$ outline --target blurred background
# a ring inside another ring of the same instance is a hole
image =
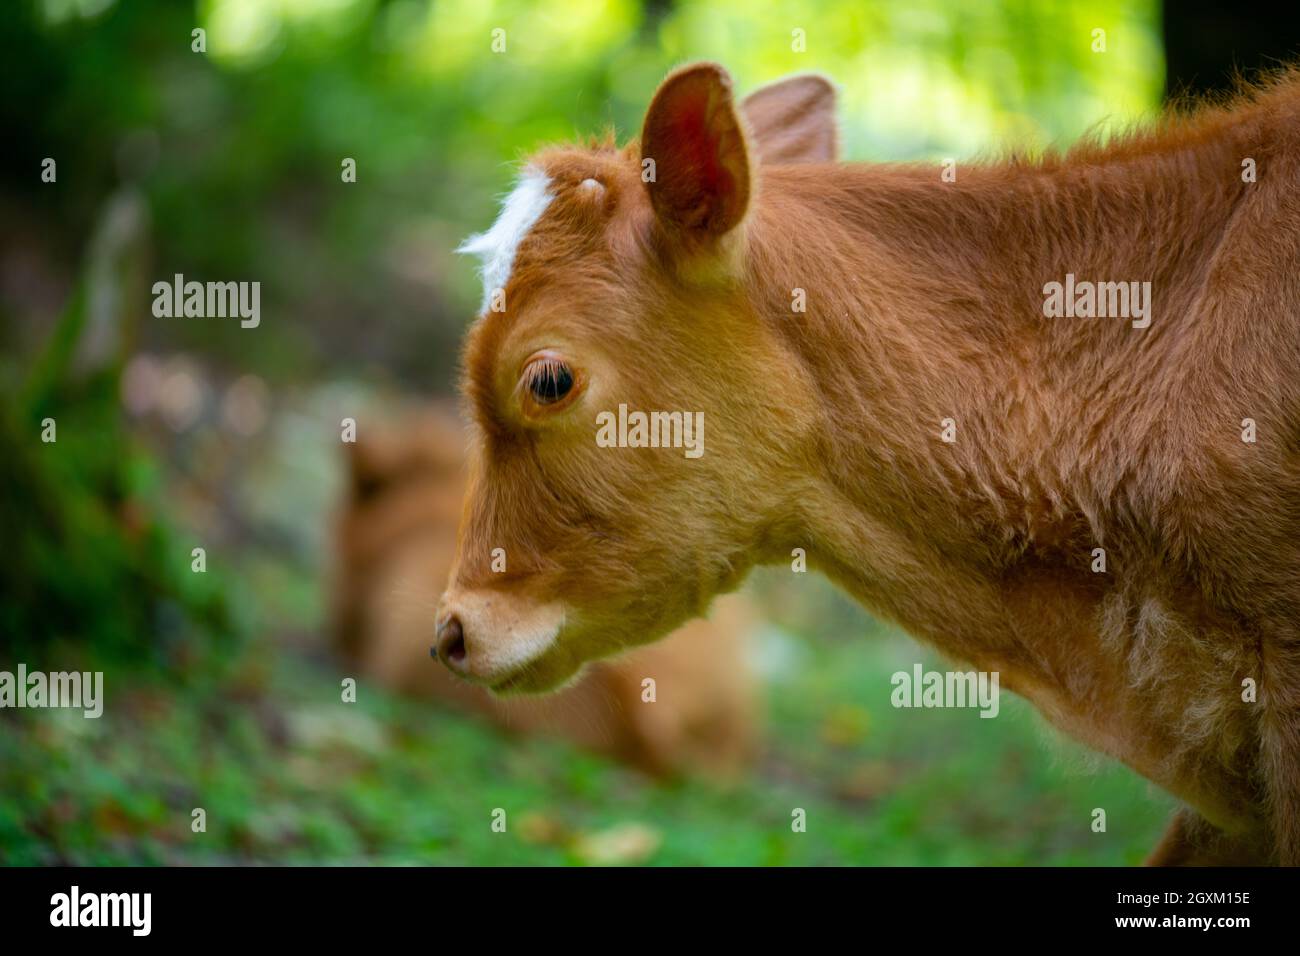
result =
[[[872,620],[816,576],[765,570],[697,636],[718,650],[707,674],[665,682],[651,722],[638,699],[643,668],[675,674],[671,645],[651,664],[615,664],[559,705],[495,707],[447,686],[427,656],[432,604],[454,529],[461,449],[452,402],[459,340],[478,305],[475,266],[451,250],[490,223],[519,159],[538,146],[613,129],[630,139],[658,80],[678,61],[720,60],[744,92],[794,71],[823,71],[840,86],[843,154],[854,161],[967,158],[1012,147],[1030,152],[1153,115],[1169,94],[1223,90],[1236,67],[1249,71],[1294,54],[1294,26],[1201,2],[1016,0],[871,2],[356,0],[20,0],[0,11],[3,135],[0,177],[0,670],[104,670],[106,706],[99,721],[68,711],[0,710],[0,861],[10,864],[192,863],[1125,864],[1139,861],[1163,830],[1172,802],[1131,773],[1058,739],[1021,703],[1006,697],[996,721],[968,711],[901,711],[888,704],[893,671],[946,666],[893,628]],[[261,282],[261,323],[153,316],[150,286],[179,272],[188,279]],[[1091,832],[1092,808],[1107,809],[1108,832]],[[341,441],[341,420],[358,421],[357,444]],[[792,809],[806,810],[807,832],[791,833]],[[507,810],[507,833],[490,828],[494,808]],[[356,703],[341,700],[346,677],[357,679]],[[56,421],[57,442],[41,441],[43,420]],[[206,830],[193,832],[193,809],[206,810]]]

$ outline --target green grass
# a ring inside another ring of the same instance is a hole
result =
[[[1051,735],[1028,706],[1004,694],[999,717],[981,720],[976,711],[896,710],[889,705],[889,675],[917,660],[940,667],[911,642],[852,613],[799,639],[767,637],[760,646],[783,650],[778,679],[768,684],[767,750],[749,778],[731,789],[694,780],[667,785],[559,742],[514,738],[428,703],[397,698],[362,683],[355,705],[341,702],[339,673],[323,655],[280,643],[249,647],[230,667],[229,677],[183,691],[155,675],[108,672],[105,715],[97,721],[60,711],[5,711],[0,723],[0,859],[9,864],[219,864],[223,863],[544,864],[643,862],[654,864],[807,865],[1131,864],[1140,861],[1161,832],[1172,802],[1124,768],[1096,762]],[[1094,807],[1106,809],[1107,833],[1090,830]],[[191,810],[206,810],[207,832],[191,832]],[[807,832],[791,832],[793,809],[806,810]],[[493,812],[505,810],[506,832],[493,832]]]

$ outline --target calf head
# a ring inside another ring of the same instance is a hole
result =
[[[483,259],[484,311],[469,333],[464,355],[464,392],[474,425],[469,482],[451,579],[438,611],[436,651],[452,671],[502,692],[542,691],[561,685],[590,660],[658,637],[706,609],[712,596],[736,586],[756,560],[788,495],[788,452],[806,440],[811,413],[794,397],[812,394],[752,303],[746,240],[765,164],[834,161],[833,89],[822,78],[799,77],[766,87],[735,108],[728,74],[713,64],[678,69],[664,81],[648,109],[639,143],[551,149],[531,158],[494,227],[461,247]],[[635,413],[664,413],[639,433]],[[619,406],[630,426],[620,448]]]

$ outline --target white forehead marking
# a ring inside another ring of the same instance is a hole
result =
[[[494,290],[504,288],[509,278],[518,246],[555,197],[549,192],[550,180],[541,170],[530,166],[523,171],[516,186],[504,201],[498,218],[488,231],[471,236],[458,248],[457,252],[475,255],[481,259],[480,272],[484,287],[482,310],[487,311]]]

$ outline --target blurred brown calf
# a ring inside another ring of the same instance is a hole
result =
[[[338,532],[338,557],[334,596],[336,632],[340,649],[363,677],[404,693],[431,696],[479,714],[512,731],[560,736],[629,761],[658,776],[690,771],[729,776],[742,768],[753,752],[756,738],[756,700],[745,658],[745,636],[753,621],[748,606],[737,595],[719,599],[709,620],[694,620],[669,638],[611,661],[597,662],[577,684],[552,697],[499,698],[455,678],[430,658],[437,599],[448,578],[464,491],[464,438],[459,424],[449,412],[427,410],[389,427],[366,426],[351,449],[350,475]],[[655,680],[655,702],[643,702],[643,680]]]

